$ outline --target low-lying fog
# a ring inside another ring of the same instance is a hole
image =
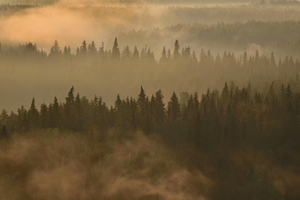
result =
[[[245,51],[253,55],[257,49],[261,54],[269,56],[271,52],[268,45],[261,44],[260,33],[244,44],[240,45],[231,42],[217,41],[213,37],[209,42],[196,32],[200,27],[202,31],[208,29],[206,35],[210,36],[211,24],[216,25],[220,22],[224,23],[224,36],[232,34],[226,23],[240,22],[245,25],[250,20],[275,21],[298,20],[300,16],[299,8],[293,7],[269,6],[261,6],[252,4],[210,5],[206,4],[196,5],[171,5],[139,3],[140,4],[111,3],[88,0],[88,1],[81,0],[75,1],[61,0],[46,6],[34,6],[20,7],[13,5],[0,8],[0,37],[3,53],[10,51],[11,47],[16,48],[20,45],[31,43],[36,44],[37,48],[49,54],[55,40],[57,40],[62,51],[65,46],[71,46],[71,54],[76,54],[76,48],[80,46],[84,40],[88,43],[95,42],[97,48],[103,47],[107,52],[112,49],[115,37],[119,37],[118,41],[120,52],[128,45],[132,53],[135,45],[141,54],[142,48],[153,50],[156,61],[159,61],[164,46],[173,53],[175,39],[180,42],[180,50],[185,47],[189,47],[194,50],[198,59],[202,48],[206,51],[211,50],[215,57],[218,52],[222,57],[223,51],[230,51],[240,55]],[[152,72],[149,77],[145,71],[137,72],[128,83],[112,77],[95,76],[98,72],[88,69],[91,63],[74,63],[70,60],[62,70],[48,64],[39,64],[11,62],[2,62],[0,77],[2,98],[0,109],[14,110],[22,105],[29,106],[32,98],[36,98],[37,103],[48,102],[56,96],[63,102],[68,90],[74,85],[77,91],[82,95],[87,95],[90,99],[95,95],[102,96],[107,103],[113,103],[117,94],[134,96],[138,94],[140,85],[144,86],[149,95],[160,89],[165,89],[166,101],[173,90],[177,92],[188,91],[192,93],[205,91],[207,87],[215,88],[216,84],[208,77],[203,77],[203,85],[187,84],[183,87],[180,82],[188,77],[173,76],[180,80],[177,85],[166,81],[156,83]],[[222,85],[228,80],[223,77],[214,77],[220,82],[216,85]],[[71,65],[77,66],[75,76],[71,75],[69,70]],[[126,78],[130,75],[130,71],[126,69],[118,69],[118,74],[127,73]],[[244,41],[238,37],[232,37],[229,41]],[[271,45],[276,45],[280,42],[276,36]],[[297,30],[288,32],[298,34]],[[256,30],[255,24],[251,30]],[[298,41],[292,40],[292,45]],[[129,86],[124,89],[124,83]],[[165,78],[171,75],[166,73]],[[196,23],[196,28],[191,27]],[[47,70],[42,68],[47,65]],[[282,46],[286,45],[283,40]]]

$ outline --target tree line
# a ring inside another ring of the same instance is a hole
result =
[[[169,40],[169,35],[179,35],[180,40],[185,43],[188,43],[195,46],[209,46],[214,51],[218,51],[218,49],[223,48],[233,51],[242,51],[246,49],[253,49],[250,45],[255,45],[267,51],[270,49],[278,55],[289,55],[298,56],[300,51],[298,34],[300,29],[298,20],[292,19],[284,21],[280,20],[258,21],[255,18],[244,21],[246,22],[225,22],[221,20],[213,24],[197,23],[181,23],[163,28],[134,30],[126,32],[121,32],[118,36],[118,38],[126,43],[135,41],[144,42],[150,42],[157,46],[161,43]],[[286,34],[285,30],[289,30]]]
[[[300,150],[299,146],[300,138],[300,95],[299,90],[295,90],[289,85],[285,85],[278,81],[274,81],[267,91],[259,92],[250,85],[240,88],[233,83],[226,83],[221,91],[208,89],[206,93],[200,95],[183,92],[178,95],[174,92],[169,100],[164,100],[164,96],[161,90],[148,97],[142,86],[136,98],[132,97],[122,98],[117,94],[114,105],[109,106],[99,97],[90,100],[74,91],[74,86],[70,89],[64,101],[60,103],[56,97],[49,105],[43,103],[38,107],[33,99],[28,110],[23,107],[19,108],[16,113],[3,110],[0,116],[0,122],[2,126],[1,139],[8,139],[16,133],[20,134],[28,132],[38,134],[40,130],[59,130],[59,133],[70,132],[78,132],[88,137],[92,132],[99,136],[95,138],[104,142],[111,132],[116,141],[122,141],[132,137],[131,134],[141,129],[146,136],[157,135],[163,139],[165,145],[172,149],[173,154],[180,158],[182,163],[190,167],[202,170],[218,182],[214,199],[222,199],[224,195],[229,195],[227,191],[219,189],[224,188],[234,189],[235,193],[230,194],[233,198],[252,195],[261,198],[266,198],[271,196],[275,199],[289,198],[297,196],[297,192],[290,191],[284,194],[277,191],[266,172],[259,171],[250,164],[249,169],[244,167],[237,169],[236,164],[229,162],[231,154],[241,149],[241,153],[245,153],[245,148],[254,149],[269,157],[268,159],[276,166],[295,166],[299,161],[298,157]],[[208,171],[208,165],[217,171],[212,172]],[[228,185],[227,176],[232,178],[232,183]],[[236,174],[236,170],[243,174],[243,178]],[[243,162],[252,157],[240,158]],[[298,78],[295,82],[298,86],[300,82]]]
[[[281,170],[290,170],[287,166],[299,166],[300,118],[300,93],[296,86],[300,84],[299,78],[289,80],[289,84],[283,84],[281,80],[275,81],[268,85],[268,89],[260,92],[249,84],[245,87],[239,87],[233,83],[225,83],[222,90],[209,90],[201,95],[184,92],[179,94],[173,93],[170,99],[165,100],[163,93],[159,90],[149,97],[142,86],[137,97],[130,97],[122,98],[117,94],[114,105],[108,106],[101,98],[96,96],[92,99],[88,99],[76,92],[72,86],[62,103],[56,98],[49,104],[43,103],[37,106],[33,97],[30,107],[26,110],[23,105],[15,112],[9,113],[3,109],[0,116],[0,123],[2,127],[0,140],[8,141],[16,135],[24,135],[28,132],[37,136],[43,129],[62,134],[68,133],[73,134],[78,133],[89,138],[91,134],[97,136],[90,140],[109,141],[108,137],[114,137],[113,141],[123,141],[131,137],[137,131],[141,130],[147,137],[159,136],[175,157],[190,170],[196,169],[200,170],[207,176],[216,181],[211,197],[213,199],[224,199],[225,195],[233,199],[242,199],[250,196],[260,199],[297,199],[298,193],[294,186],[289,186],[285,179],[282,184],[287,190],[283,194],[273,182],[272,175],[276,170],[266,171],[264,166],[274,166]],[[251,163],[253,156],[247,154],[248,150],[255,155],[268,157],[262,164],[258,159]]]
[[[160,59],[156,59],[152,50],[146,46],[140,50],[135,46],[132,50],[127,44],[122,51],[119,47],[117,38],[116,37],[111,49],[107,48],[103,44],[98,48],[93,40],[89,45],[86,41],[83,41],[81,46],[76,48],[76,53],[72,53],[70,46],[60,47],[56,40],[48,55],[45,50],[39,50],[36,44],[29,43],[5,50],[2,50],[0,54],[0,64],[5,67],[8,72],[10,68],[16,68],[24,70],[27,68],[43,69],[44,70],[58,69],[66,71],[73,70],[89,69],[95,72],[100,69],[100,73],[116,73],[122,67],[131,71],[134,75],[137,69],[146,71],[149,73],[156,73],[152,70],[158,70],[162,72],[153,75],[154,78],[158,78],[159,74],[170,73],[176,77],[185,75],[195,81],[200,81],[199,77],[203,76],[202,78],[210,77],[213,79],[218,79],[222,77],[227,81],[233,80],[238,83],[242,80],[250,81],[260,76],[262,82],[286,78],[286,80],[298,74],[300,70],[300,64],[298,59],[295,59],[291,56],[286,56],[284,59],[276,58],[273,52],[268,56],[260,53],[257,49],[254,54],[250,54],[245,51],[242,55],[236,55],[229,51],[225,51],[221,54],[213,55],[210,50],[205,51],[203,48],[199,54],[188,46],[182,48],[178,40],[175,41],[173,48],[162,47]],[[125,78],[126,74],[121,74]],[[161,78],[169,78],[165,76]]]
[[[98,130],[114,129],[121,132],[133,129],[142,129],[146,134],[157,131],[172,140],[176,139],[194,141],[196,146],[211,148],[212,144],[227,141],[232,145],[244,142],[262,143],[266,142],[270,145],[279,145],[274,143],[287,140],[295,145],[294,147],[300,150],[297,145],[300,139],[299,133],[300,129],[299,123],[300,115],[300,95],[298,91],[293,92],[290,85],[284,85],[274,81],[269,87],[268,91],[262,93],[253,91],[250,84],[246,87],[240,88],[233,83],[225,85],[221,92],[207,90],[207,93],[199,97],[197,93],[190,95],[186,92],[182,92],[179,97],[174,91],[169,100],[165,103],[163,94],[160,89],[153,95],[147,96],[142,86],[138,98],[128,97],[124,99],[117,95],[114,106],[108,107],[101,97],[96,97],[91,100],[74,93],[74,87],[71,88],[64,102],[58,102],[56,96],[50,105],[43,103],[37,108],[34,97],[28,111],[24,107],[18,108],[17,113],[11,112],[9,115],[4,108],[0,116],[0,122],[7,132],[25,132],[40,129],[56,128],[62,130],[81,132],[93,129]]]
[[[99,89],[101,94],[106,98],[109,92],[109,104],[113,103],[116,93],[123,95],[134,96],[136,92],[135,89],[142,85],[153,94],[157,88],[161,88],[169,99],[173,91],[180,92],[182,91],[204,93],[207,88],[216,89],[222,89],[225,82],[233,81],[240,86],[245,86],[249,82],[260,92],[265,92],[270,84],[275,80],[279,80],[285,85],[289,84],[296,91],[300,89],[300,85],[295,83],[299,76],[300,66],[299,61],[291,56],[287,56],[283,59],[278,58],[272,53],[268,56],[257,51],[253,54],[247,52],[237,55],[231,52],[227,51],[220,55],[215,55],[209,50],[194,51],[189,46],[184,47],[177,39],[172,48],[162,47],[161,55],[156,59],[152,50],[146,46],[141,49],[126,46],[120,49],[117,38],[110,49],[103,45],[99,47],[93,42],[84,42],[77,49],[76,54],[72,53],[72,49],[68,47],[61,48],[56,41],[48,54],[44,53],[33,44],[21,45],[16,49],[6,50],[2,48],[0,55],[0,73],[3,81],[11,82],[17,80],[23,81],[28,76],[33,78],[24,82],[28,83],[32,82],[32,88],[37,82],[55,88],[59,85],[67,88],[71,85],[88,85],[95,91]],[[63,90],[50,96],[64,94]],[[113,95],[110,91],[116,91]],[[95,93],[85,95],[94,95]],[[5,106],[0,109],[6,108]]]
[[[14,62],[13,58],[17,58],[21,61],[25,59],[33,63],[36,62],[54,61],[58,64],[64,60],[69,61],[73,59],[77,61],[81,60],[86,63],[93,62],[93,66],[104,66],[108,64],[112,64],[116,66],[121,65],[143,65],[148,63],[148,66],[165,66],[167,65],[201,67],[208,68],[218,67],[229,68],[248,68],[267,68],[271,66],[272,70],[283,67],[281,65],[287,65],[298,70],[299,66],[299,60],[295,59],[291,56],[287,56],[283,59],[279,58],[276,59],[273,52],[268,56],[262,54],[261,55],[257,49],[253,55],[248,55],[246,50],[243,55],[237,56],[229,51],[224,51],[221,55],[219,54],[213,55],[210,50],[205,51],[203,48],[199,54],[198,54],[188,46],[184,47],[181,47],[178,40],[175,41],[173,49],[163,47],[162,49],[160,58],[156,59],[152,50],[147,45],[140,50],[136,46],[132,49],[127,45],[121,50],[119,49],[118,40],[115,38],[112,49],[105,47],[103,41],[100,47],[97,47],[94,41],[89,44],[84,40],[79,48],[78,46],[73,54],[70,46],[60,47],[57,41],[55,41],[48,54],[44,49],[38,49],[37,45],[30,42],[25,44],[20,44],[19,46],[2,49],[0,44],[0,61],[4,64],[8,62]]]

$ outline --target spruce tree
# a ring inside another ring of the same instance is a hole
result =
[[[180,53],[179,52],[180,46],[178,40],[175,41],[173,56],[174,59],[178,59],[180,57]]]
[[[120,51],[119,50],[117,38],[115,38],[115,39],[112,51],[112,56],[113,60],[119,60],[120,58]]]
[[[30,108],[28,111],[28,117],[31,129],[32,128],[36,128],[34,127],[38,126],[39,122],[39,113],[37,109],[36,108],[35,104],[35,100],[33,97],[32,102]]]
[[[48,114],[49,114],[47,105],[44,102],[42,105],[41,103],[40,112],[40,124],[42,128],[48,128],[49,117]]]
[[[136,46],[135,45],[133,53],[131,58],[133,62],[134,61],[135,62],[140,60],[140,55],[138,50]]]
[[[57,96],[55,96],[53,104],[53,123],[54,127],[59,128],[60,128],[61,122],[60,110],[57,98],[55,97]]]
[[[180,119],[181,114],[180,110],[180,106],[179,101],[175,92],[174,91],[171,97],[169,102],[168,103],[168,119],[173,122],[179,119]]]
[[[74,87],[72,87],[68,93],[68,96],[64,99],[66,99],[66,101],[64,105],[64,124],[63,124],[66,129],[71,129],[73,128],[74,120]]]
[[[131,56],[131,52],[129,48],[129,46],[125,46],[127,47],[124,47],[124,49],[122,53],[122,59],[123,61],[127,61],[130,60]]]
[[[62,54],[62,53],[58,44],[57,40],[55,40],[53,47],[52,46],[50,52],[49,57],[55,57],[63,55]]]
[[[80,47],[79,51],[80,55],[86,55],[87,53],[87,45],[85,39],[82,43],[82,45]]]
[[[137,106],[137,114],[139,122],[139,124],[141,127],[145,127],[147,122],[148,112],[147,114],[148,106],[148,102],[147,98],[145,94],[145,92],[142,86],[141,87],[140,94],[138,95]]]
[[[88,45],[88,53],[91,55],[95,55],[97,53],[97,49],[94,41],[92,41],[92,43]]]
[[[167,60],[167,53],[165,47],[163,47],[163,49],[161,57],[159,61],[159,64],[165,64]]]
[[[161,90],[158,90],[155,95],[155,115],[156,123],[159,123],[160,124],[164,122],[165,118],[165,105],[163,101],[164,96],[163,95]]]
[[[83,129],[83,113],[84,115],[81,103],[81,99],[79,93],[77,93],[74,103],[74,123],[73,121],[74,125],[73,126],[75,131],[82,131]]]

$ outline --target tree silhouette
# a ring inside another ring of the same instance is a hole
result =
[[[173,122],[179,119],[180,119],[181,114],[180,110],[180,106],[179,101],[175,92],[174,91],[171,97],[169,102],[168,103],[168,108],[167,112],[168,114],[168,119]]]
[[[120,58],[120,51],[119,51],[117,38],[115,38],[115,39],[112,51],[112,56],[113,60],[119,60]]]

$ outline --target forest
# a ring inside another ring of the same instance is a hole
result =
[[[173,91],[204,94],[208,88],[221,90],[225,82],[233,82],[241,87],[251,83],[255,90],[266,91],[271,83],[276,80],[280,80],[285,84],[290,84],[291,80],[297,78],[300,68],[299,60],[291,56],[279,57],[272,52],[268,55],[261,54],[258,49],[253,52],[245,51],[236,55],[229,51],[214,55],[210,50],[197,52],[193,50],[188,46],[182,48],[179,40],[175,41],[172,48],[162,47],[159,57],[155,57],[151,47],[145,46],[141,48],[125,46],[123,49],[119,49],[118,40],[116,37],[112,48],[108,49],[104,45],[97,47],[94,41],[88,44],[85,40],[75,51],[70,46],[60,47],[56,40],[48,53],[43,50],[39,50],[36,44],[30,43],[22,44],[14,48],[2,49],[0,53],[0,64],[5,67],[0,69],[2,82],[9,84],[13,87],[23,87],[19,94],[10,94],[11,90],[3,85],[3,102],[4,108],[16,111],[17,106],[31,101],[32,97],[36,97],[38,103],[47,102],[55,96],[63,98],[66,90],[73,86],[79,85],[79,89],[85,90],[84,96],[91,98],[96,94],[102,94],[108,105],[112,105],[117,94],[124,96],[134,96],[138,92],[138,88],[142,86],[153,93],[160,89],[165,92],[166,97],[171,97]],[[299,85],[291,83],[295,90],[299,89]],[[40,90],[38,97],[33,93],[36,89]],[[20,84],[10,84],[14,80],[19,80]],[[59,86],[66,89],[55,90]],[[30,80],[22,78],[31,76]]]
[[[171,193],[176,193],[172,187],[178,187],[189,195],[205,195],[213,199],[263,199],[267,198],[278,199],[296,199],[299,195],[297,175],[297,167],[299,166],[300,94],[292,91],[291,86],[273,82],[266,93],[254,92],[250,84],[246,87],[239,88],[232,83],[229,86],[226,82],[222,91],[209,91],[199,97],[197,93],[191,95],[181,92],[180,97],[174,93],[165,106],[163,92],[159,90],[149,98],[142,87],[137,97],[122,99],[117,95],[114,106],[109,107],[98,96],[91,100],[74,93],[74,87],[70,89],[64,102],[58,102],[56,96],[50,105],[42,104],[36,107],[34,98],[29,109],[19,108],[17,113],[8,114],[4,109],[0,116],[3,127],[1,133],[1,143],[2,153],[16,154],[14,147],[6,147],[12,144],[28,149],[28,154],[36,148],[43,151],[27,163],[24,159],[32,155],[27,155],[23,158],[14,157],[10,161],[5,155],[1,167],[2,180],[13,181],[11,190],[18,190],[17,199],[25,196],[29,199],[40,198],[50,198],[45,196],[43,188],[36,185],[38,193],[31,193],[31,189],[23,191],[17,187],[25,187],[23,182],[30,178],[31,170],[45,170],[45,176],[51,176],[51,170],[58,170],[73,161],[67,159],[87,159],[83,165],[84,171],[80,172],[83,177],[80,181],[92,183],[85,183],[83,190],[90,190],[93,182],[100,184],[96,194],[106,199],[128,199],[126,192],[121,190],[115,196],[109,197],[101,190],[102,186],[99,182],[103,178],[99,171],[106,170],[102,163],[110,162],[111,150],[109,145],[112,141],[121,145],[138,137],[136,133],[142,131],[142,135],[153,140],[158,140],[172,152],[172,158],[154,158],[161,155],[160,151],[153,153],[151,147],[139,147],[138,152],[131,152],[130,147],[121,147],[129,149],[130,155],[121,156],[125,161],[112,161],[126,168],[116,170],[120,177],[132,178],[137,181],[145,182],[150,185],[158,183],[165,176],[174,176],[169,174],[183,167],[188,169],[193,173],[198,170],[206,177],[176,186],[171,186]],[[72,155],[81,151],[81,146],[74,146],[81,137],[94,147],[82,150],[87,151],[84,155]],[[137,199],[148,198],[152,199],[167,198],[161,194],[147,194],[139,194]],[[41,138],[47,138],[43,143],[49,148],[55,148],[53,153],[39,145]],[[19,137],[32,138],[24,144],[20,144]],[[61,139],[65,140],[70,139],[76,143],[67,144],[68,148],[64,147],[66,140],[61,143]],[[53,161],[51,155],[60,152],[64,155],[55,155],[58,160]],[[94,193],[88,193],[88,198],[97,199]],[[209,186],[206,179],[214,182],[213,187]],[[47,156],[45,163],[41,162],[45,152]],[[56,180],[50,184],[64,184]],[[294,79],[294,83],[299,85],[299,79]],[[74,152],[68,156],[69,147]],[[186,184],[192,184],[189,189],[185,188]],[[133,193],[137,188],[128,188]],[[97,176],[100,180],[92,180]],[[53,145],[59,145],[57,150]],[[51,192],[53,188],[46,188]],[[135,173],[140,173],[135,177]]]
[[[0,67],[0,200],[63,200],[67,199],[140,200],[263,200],[267,199],[282,200],[300,199],[300,60],[300,11],[295,1],[243,1],[211,2],[191,0],[185,3],[178,1],[115,1],[79,0],[75,2],[66,0],[52,1],[17,0],[10,3],[0,1]]]
[[[269,57],[258,54],[249,55],[245,52],[242,57],[237,57],[232,53],[226,52],[221,56],[214,57],[211,53],[202,51],[199,58],[187,47],[179,51],[180,46],[177,40],[172,51],[163,48],[161,58],[157,63],[150,48],[139,50],[135,47],[132,53],[128,46],[120,52],[116,37],[112,51],[96,50],[94,43],[88,44],[84,41],[76,51],[76,55],[71,55],[69,46],[60,51],[58,43],[54,43],[49,55],[37,49],[35,45],[28,43],[1,55],[1,62],[18,62],[14,64],[21,67],[23,63],[49,63],[49,67],[54,63],[62,63],[51,70],[56,70],[62,67],[64,63],[72,61],[69,67],[72,73],[89,60],[93,65],[88,69],[119,80],[120,84],[128,82],[137,69],[139,73],[145,73],[157,82],[167,81],[174,88],[178,76],[165,77],[175,70],[180,70],[180,76],[188,77],[188,83],[201,84],[198,79],[202,76],[218,77],[222,74],[227,79],[237,77],[247,80],[253,79],[254,85],[250,81],[241,88],[233,81],[224,83],[221,90],[207,88],[206,92],[202,94],[182,92],[177,95],[174,91],[169,99],[165,99],[161,89],[148,96],[142,86],[138,95],[124,98],[117,94],[114,104],[110,106],[103,101],[101,96],[90,99],[75,92],[72,86],[63,101],[59,101],[56,96],[51,103],[36,105],[34,97],[28,110],[22,106],[15,112],[8,113],[6,109],[1,110],[0,121],[2,125],[1,138],[3,152],[14,151],[13,143],[19,142],[19,137],[31,138],[28,149],[37,148],[46,154],[52,154],[38,145],[41,139],[50,149],[62,137],[77,141],[81,138],[94,145],[96,149],[85,149],[86,153],[79,158],[74,155],[68,155],[68,151],[61,145],[57,151],[67,155],[59,156],[56,162],[46,159],[47,164],[42,164],[40,155],[32,161],[38,166],[33,166],[21,159],[20,165],[14,166],[14,161],[4,160],[1,170],[5,180],[10,179],[17,181],[13,186],[20,197],[25,195],[28,199],[45,198],[44,189],[36,185],[37,194],[31,193],[32,189],[19,192],[29,178],[31,168],[39,167],[49,173],[48,163],[56,170],[66,167],[63,160],[86,159],[81,167],[87,168],[80,174],[87,177],[80,178],[80,184],[95,181],[98,189],[93,193],[87,192],[88,198],[92,199],[99,195],[104,199],[127,199],[125,191],[120,190],[110,195],[103,193],[101,170],[110,170],[100,166],[107,161],[119,145],[126,149],[129,141],[139,140],[141,136],[148,142],[157,142],[170,152],[166,153],[162,150],[153,153],[150,146],[146,151],[141,147],[135,152],[130,152],[130,157],[122,156],[123,161],[112,161],[126,168],[118,171],[120,178],[131,177],[136,181],[146,182],[148,187],[158,184],[166,176],[172,180],[180,168],[189,169],[188,179],[178,186],[184,193],[182,198],[199,198],[203,195],[209,199],[267,199],[296,199],[299,195],[298,189],[297,168],[299,164],[300,120],[300,82],[299,77],[300,63],[289,56],[277,62],[273,53]],[[171,198],[159,192],[152,194],[137,194],[136,199],[167,199]],[[202,178],[198,180],[189,180],[198,170]],[[73,152],[80,151],[80,147],[70,143]],[[120,68],[126,68],[129,74],[117,73]],[[83,186],[87,191],[96,185],[90,184]],[[177,195],[174,188],[167,195]],[[125,190],[134,191],[138,188],[128,188]],[[50,186],[63,183],[52,182]],[[156,156],[167,156],[157,160]],[[190,184],[189,189],[185,188],[185,184]],[[136,177],[134,173],[143,173]],[[53,188],[47,188],[51,194]],[[71,195],[62,191],[62,195]],[[19,59],[11,59],[17,55]],[[100,180],[92,180],[96,176]],[[285,178],[285,172],[290,175]],[[64,198],[55,196],[50,198]],[[159,73],[155,77],[153,73]]]

